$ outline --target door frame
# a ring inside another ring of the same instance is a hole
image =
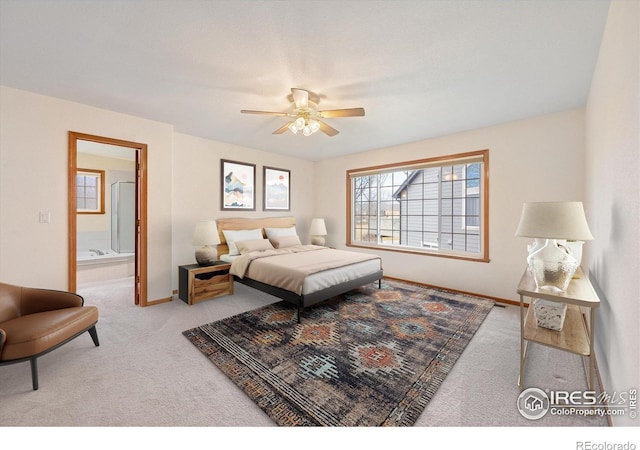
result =
[[[77,243],[77,214],[76,191],[77,152],[77,141],[81,140],[130,148],[136,151],[136,208],[135,271],[135,305],[147,306],[147,171],[147,144],[69,131],[68,136],[68,290],[75,293],[77,289],[77,265],[76,261]]]

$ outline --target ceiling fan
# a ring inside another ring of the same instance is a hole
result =
[[[281,134],[288,130],[295,134],[301,131],[304,136],[308,136],[320,130],[331,138],[340,132],[319,119],[364,116],[365,114],[364,108],[356,108],[325,110],[318,110],[319,96],[311,91],[297,88],[291,88],[291,94],[287,97],[292,103],[292,112],[278,112],[247,110],[241,110],[240,113],[285,116],[291,119],[281,127],[274,131],[273,134]]]

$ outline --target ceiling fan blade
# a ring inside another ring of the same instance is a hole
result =
[[[297,109],[307,109],[308,107],[309,96],[309,92],[305,90],[296,88],[291,88],[292,95],[295,105]]]
[[[336,135],[340,132],[339,131],[332,127],[321,121],[317,121],[320,125],[320,131],[321,131],[331,137]]]
[[[318,111],[318,115],[321,117],[326,118],[345,117],[349,117],[364,116],[365,112],[364,108],[351,108],[347,109],[342,109],[328,110]]]
[[[239,112],[247,114],[256,114],[271,115],[284,116],[289,115],[289,113],[283,112],[274,112],[266,111],[246,110],[242,110]]]
[[[287,130],[289,126],[292,122],[288,122],[281,127],[274,131],[272,134],[281,134],[287,131]]]

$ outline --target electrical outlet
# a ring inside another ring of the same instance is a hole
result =
[[[51,213],[47,211],[45,212],[41,211],[40,213],[39,211],[39,222],[49,224],[51,221]]]

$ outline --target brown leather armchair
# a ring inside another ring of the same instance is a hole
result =
[[[88,330],[96,347],[100,345],[95,327],[98,320],[98,309],[94,306],[83,306],[85,300],[80,296],[71,292],[24,287],[0,283],[0,365],[4,365],[30,361],[31,366],[33,390],[38,390],[37,358],[55,349]]]

